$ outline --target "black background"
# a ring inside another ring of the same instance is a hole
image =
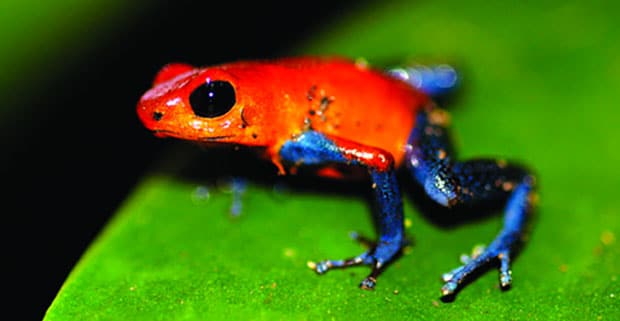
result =
[[[2,292],[9,297],[9,310],[15,311],[11,320],[40,320],[67,276],[84,251],[151,164],[158,160],[158,153],[168,141],[156,139],[142,127],[135,114],[135,105],[140,96],[149,86],[158,68],[168,62],[179,61],[205,65],[240,59],[266,58],[284,55],[308,36],[336,21],[352,10],[361,7],[360,2],[344,1],[335,3],[324,0],[303,3],[279,1],[261,1],[246,3],[227,1],[196,1],[180,0],[173,3],[153,0],[140,12],[127,19],[120,19],[122,23],[80,49],[64,48],[68,55],[47,62],[16,88],[5,88],[6,97],[0,97],[14,111],[2,123],[2,152],[3,208],[11,213],[3,214],[3,275],[7,285]],[[84,25],[86,35],[92,26]],[[5,310],[4,316],[13,314]]]

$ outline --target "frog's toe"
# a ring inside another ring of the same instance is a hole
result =
[[[352,258],[341,260],[325,260],[317,262],[309,261],[307,264],[308,267],[313,270],[318,274],[325,274],[328,270],[336,268],[346,268],[352,266],[360,265],[365,264],[370,264],[372,261],[372,257],[367,252],[363,254]]]
[[[500,285],[502,289],[507,289],[511,287],[512,281],[512,272],[510,268],[510,256],[508,251],[504,251],[499,254],[498,257],[500,261],[500,269],[499,267],[500,276],[499,274]]]
[[[318,274],[323,274],[327,272],[332,266],[331,261],[321,261],[317,263],[318,262],[309,261],[307,264],[308,267],[313,270]]]
[[[374,289],[376,285],[376,278],[371,276],[370,276],[366,278],[360,283],[360,288],[366,290],[374,290]]]
[[[462,255],[461,258],[463,265],[456,268],[449,272],[442,275],[442,279],[445,283],[441,289],[442,296],[448,296],[453,294],[458,290],[460,285],[473,273],[477,272],[482,269],[495,259],[499,260],[499,282],[502,289],[507,289],[511,286],[512,280],[510,265],[510,253],[508,249],[499,249],[489,248],[485,249],[481,247],[477,246],[474,250],[471,256]]]

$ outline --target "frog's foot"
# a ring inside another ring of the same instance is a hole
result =
[[[492,261],[496,259],[500,260],[499,273],[499,281],[502,289],[507,289],[510,287],[512,280],[510,266],[510,251],[508,247],[501,247],[494,244],[486,248],[482,245],[475,246],[471,255],[461,255],[461,261],[463,265],[449,272],[442,275],[442,279],[445,283],[441,290],[443,296],[448,296],[453,295],[461,283],[466,280],[469,275],[484,268]]]
[[[350,258],[342,260],[325,260],[318,262],[309,261],[307,265],[318,274],[324,274],[331,269],[343,269],[353,266],[364,265],[368,265],[372,267],[372,272],[359,284],[360,288],[367,290],[372,290],[375,286],[379,275],[385,266],[393,260],[400,252],[405,242],[400,241],[394,242],[382,241],[378,243],[373,241],[354,232],[350,234],[352,238],[361,243],[370,247],[370,249],[360,255]]]
[[[371,253],[375,251],[373,249],[358,256],[342,260],[325,260],[318,262],[308,262],[308,267],[314,270],[318,274],[324,274],[331,269],[341,269],[353,266],[362,265],[368,265],[372,266],[372,272],[359,284],[360,288],[367,290],[373,290],[376,284],[378,275],[382,272],[381,271],[383,264]]]

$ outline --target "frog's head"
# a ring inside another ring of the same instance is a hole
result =
[[[248,129],[250,122],[254,122],[256,115],[247,111],[254,108],[244,108],[249,105],[254,105],[251,97],[247,98],[239,93],[240,79],[232,72],[225,67],[195,68],[189,65],[176,63],[165,66],[156,76],[153,87],[142,96],[137,107],[138,116],[145,126],[159,137],[173,137],[193,141],[209,143],[213,142],[234,143],[246,145],[264,145],[255,133]]]

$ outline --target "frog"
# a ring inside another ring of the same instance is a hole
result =
[[[450,210],[460,207],[498,202],[504,204],[502,229],[487,247],[477,247],[472,256],[462,256],[462,264],[442,275],[441,295],[447,297],[455,295],[474,274],[484,271],[489,264],[498,264],[500,289],[509,289],[512,283],[511,262],[526,239],[530,220],[537,200],[536,179],[531,170],[520,164],[502,159],[478,158],[464,160],[458,159],[450,135],[451,115],[436,103],[436,97],[454,86],[456,75],[444,65],[434,68],[395,68],[388,70],[374,69],[366,61],[337,57],[312,57],[305,56],[269,60],[239,61],[204,67],[196,67],[183,63],[168,64],[157,73],[152,87],[141,96],[137,106],[137,114],[143,125],[157,137],[169,137],[193,142],[205,146],[244,146],[256,151],[257,157],[272,162],[279,175],[295,174],[299,168],[310,168],[314,174],[332,179],[345,179],[354,172],[364,176],[368,182],[376,209],[376,228],[378,236],[363,253],[344,258],[309,262],[308,266],[320,275],[330,270],[362,265],[370,267],[370,273],[358,284],[361,289],[371,290],[376,287],[378,276],[392,263],[400,257],[408,243],[405,231],[403,202],[396,170],[404,166],[424,195],[435,203]]]

